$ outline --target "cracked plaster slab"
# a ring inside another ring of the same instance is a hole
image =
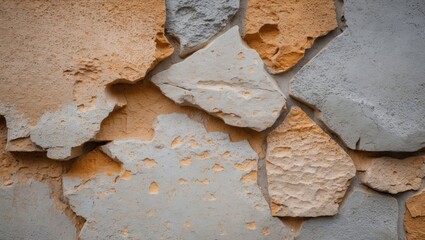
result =
[[[65,195],[69,198],[70,204],[77,214],[82,216],[87,220],[81,232],[81,239],[103,239],[107,238],[122,239],[131,238],[166,239],[283,239],[288,236],[288,230],[280,220],[271,216],[267,203],[257,184],[257,154],[252,150],[247,141],[231,142],[227,134],[215,132],[208,134],[202,125],[191,120],[184,114],[159,115],[155,130],[155,135],[152,141],[126,140],[118,140],[102,147],[103,151],[111,157],[122,163],[122,170],[119,175],[102,173],[83,179],[73,176],[64,176]]]
[[[265,71],[261,60],[256,52],[244,45],[239,34],[238,27],[233,27],[215,40],[209,45],[203,49],[198,51],[183,61],[173,65],[168,69],[153,76],[152,82],[158,86],[165,95],[179,104],[195,106],[204,110],[217,117],[223,119],[225,123],[233,126],[246,127],[261,131],[269,127],[276,121],[285,105],[286,99],[277,84]]]

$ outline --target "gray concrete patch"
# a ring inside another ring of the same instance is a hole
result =
[[[360,240],[373,239],[398,240],[397,234],[398,208],[397,200],[395,198],[381,194],[369,192],[365,192],[359,189],[355,189],[352,193],[348,195],[346,200],[337,215],[333,217],[327,217],[313,218],[303,223],[301,229],[300,234],[294,239],[301,240]]]
[[[51,197],[51,191],[48,185],[40,182],[33,181],[25,185],[0,186],[0,239],[8,240],[23,239],[46,240],[72,240],[76,239],[76,230],[75,226],[62,210],[55,208],[55,204]]]
[[[400,1],[350,1],[345,1],[345,16],[347,20],[347,29],[333,41],[295,75],[291,82],[290,95],[313,106],[322,112],[321,118],[328,127],[338,134],[349,148],[370,151],[415,151],[425,146],[425,77],[425,69],[423,65],[425,61],[425,2],[418,0],[406,2]]]

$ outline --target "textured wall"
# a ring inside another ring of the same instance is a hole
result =
[[[425,2],[418,0],[369,1],[359,0],[224,0],[204,1],[182,0],[144,1],[21,1],[5,0],[0,3],[0,158],[0,240],[5,239],[227,239],[378,240],[425,240],[425,71]]]

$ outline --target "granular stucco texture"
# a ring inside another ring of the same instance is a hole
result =
[[[116,84],[112,90],[117,98],[124,98],[127,102],[126,106],[111,113],[102,123],[101,128],[95,139],[97,141],[111,141],[119,139],[126,139],[130,138],[144,141],[148,141],[152,139],[154,134],[153,125],[158,115],[174,113],[182,113],[186,114],[193,120],[203,124],[208,132],[223,132],[229,134],[231,141],[236,142],[247,140],[260,157],[264,157],[264,152],[262,147],[264,140],[264,133],[246,128],[240,128],[227,125],[221,120],[208,114],[201,110],[191,107],[178,105],[168,98],[161,94],[160,90],[149,81],[145,80],[132,85],[124,84]]]
[[[83,1],[62,1],[58,2],[38,1],[8,1],[1,1],[0,7],[2,27],[0,31],[0,81],[0,114],[5,115],[9,129],[8,140],[32,137],[32,141],[46,150],[51,158],[64,159],[72,157],[72,150],[93,137],[100,126],[100,122],[111,112],[118,103],[106,94],[106,85],[118,81],[136,81],[142,78],[160,61],[172,53],[172,48],[163,35],[165,20],[165,3],[161,1],[107,1],[102,4]],[[16,146],[11,149],[19,150]]]
[[[266,201],[257,185],[257,154],[252,150],[247,141],[232,143],[226,133],[208,133],[202,125],[192,120],[183,114],[160,115],[154,128],[155,134],[151,141],[129,140],[117,140],[100,148],[109,156],[122,164],[122,170],[118,172],[96,174],[87,179],[74,176],[64,176],[64,184],[65,194],[69,199],[72,209],[87,220],[80,234],[81,239],[103,239],[107,238],[122,239],[128,238],[169,239],[283,239],[288,236],[287,227],[277,218],[272,217]]]
[[[425,69],[422,65],[425,61],[425,19],[422,15],[425,11],[425,2],[420,0],[406,1],[386,1],[346,0],[344,4],[347,29],[335,39],[313,59],[303,67],[291,81],[290,86],[290,94],[297,99],[310,105],[320,111],[321,120],[341,138],[349,148],[370,151],[417,151],[425,146],[425,107]]]
[[[20,239],[32,239],[55,240],[59,239],[68,240],[75,240],[77,230],[74,224],[62,210],[56,207],[54,202],[51,197],[52,192],[47,184],[35,181],[31,181],[24,185],[0,186],[0,238],[5,240]]]
[[[405,214],[404,223],[405,231],[406,229],[407,240],[420,240],[425,239],[425,191],[423,190],[416,194],[406,201],[406,206],[407,208]]]
[[[239,35],[238,27],[233,27],[202,50],[198,51],[183,61],[173,65],[168,69],[153,76],[152,82],[156,84],[167,97],[179,104],[196,106],[224,120],[225,123],[233,126],[246,127],[261,131],[271,126],[279,116],[285,104],[285,97],[276,83],[265,71],[261,60],[256,52],[245,46]]]
[[[273,216],[307,217],[328,216],[337,214],[339,205],[343,198],[350,182],[356,171],[354,164],[348,154],[335,142],[298,107],[292,107],[290,112],[282,123],[267,136],[266,166],[268,183],[268,190],[271,200],[271,208]]]
[[[334,2],[331,0],[291,0],[287,1],[269,0],[248,0],[247,4],[245,24],[245,33],[244,40],[253,48],[258,52],[271,73],[280,73],[288,70],[300,61],[303,57],[306,50],[311,48],[316,38],[325,35],[337,27],[337,22]]]
[[[393,194],[410,190],[419,190],[422,180],[425,176],[425,156],[415,156],[403,159],[399,159],[388,157],[370,158],[369,163],[365,170],[359,173],[361,182],[366,185],[378,191],[387,192]]]
[[[226,26],[226,25],[239,9],[239,0],[211,0],[207,1],[189,0],[166,0],[167,15],[166,28],[167,32],[173,36],[176,37],[180,44],[180,56],[184,56],[206,45],[210,39]]]
[[[303,222],[299,235],[294,239],[299,240],[361,240],[372,239],[398,240],[397,227],[398,209],[397,200],[390,196],[357,189],[349,194],[340,211],[335,217],[327,217],[313,218]]]

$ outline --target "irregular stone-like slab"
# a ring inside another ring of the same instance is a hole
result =
[[[87,220],[81,232],[81,239],[103,239],[107,236],[112,238],[185,239],[283,239],[289,232],[279,219],[271,216],[266,202],[256,182],[257,156],[246,141],[232,143],[225,133],[207,133],[202,125],[191,120],[184,114],[159,115],[155,130],[155,137],[150,141],[126,140],[115,141],[102,147],[103,151],[113,158],[121,162],[124,170],[118,175],[97,174],[87,180],[72,176],[64,176],[65,194],[69,199],[71,205],[78,215],[84,216]]]
[[[351,159],[345,151],[335,142],[298,107],[293,107],[281,125],[271,132],[267,138],[266,166],[268,183],[268,190],[271,200],[271,208],[273,216],[310,217],[335,215],[338,211],[339,204],[344,196],[351,179],[355,174],[356,170]]]
[[[417,156],[415,157],[411,157],[404,159],[397,159],[389,157],[372,158],[367,170],[360,174],[360,179],[362,183],[378,191],[388,192],[394,194],[410,190],[417,190],[420,188],[422,179],[425,177],[425,156]]]
[[[173,65],[168,69],[153,76],[152,81],[158,86],[165,95],[179,104],[193,105],[207,111],[215,116],[223,119],[225,123],[235,126],[252,128],[258,131],[264,130],[272,125],[278,117],[285,103],[285,98],[274,80],[270,78],[264,70],[261,60],[256,52],[247,48],[239,37],[238,27],[233,27],[205,48],[195,53],[180,63]]]
[[[183,0],[166,0],[167,17],[166,26],[167,32],[168,32],[179,40],[180,44],[180,56],[186,55],[206,45],[209,40],[221,30],[222,30],[230,19],[235,15],[239,8],[239,0],[215,0],[205,1]]]
[[[183,113],[189,116],[193,120],[203,124],[208,132],[223,132],[229,134],[231,141],[238,141],[247,140],[253,149],[258,153],[261,158],[265,155],[262,147],[264,140],[264,134],[248,128],[240,128],[227,125],[221,120],[210,115],[199,109],[191,107],[177,105],[171,100],[163,95],[158,88],[149,81],[145,80],[132,85],[126,84],[115,84],[113,90],[116,96],[126,99],[126,106],[111,113],[102,123],[100,131],[96,137],[95,141],[110,141],[130,138],[145,141],[152,140],[154,133],[152,126],[159,115],[174,113]]]
[[[79,149],[74,146],[80,146],[91,139],[99,131],[101,123],[113,110],[115,106],[115,102],[98,98],[94,106],[87,110],[83,111],[78,111],[77,106],[70,105],[54,113],[48,112],[41,116],[38,123],[31,132],[31,140],[44,149],[48,149],[47,156],[53,159],[68,159],[80,154]],[[77,150],[77,152],[72,151]]]
[[[2,27],[0,31],[0,114],[6,117],[9,130],[8,141],[25,138],[33,134],[38,136],[32,138],[35,143],[48,151],[51,158],[69,158],[73,148],[77,147],[95,135],[102,121],[117,103],[115,99],[109,99],[105,92],[106,85],[118,81],[135,81],[140,79],[161,60],[172,54],[172,48],[163,35],[165,19],[165,5],[163,1],[128,1],[124,2],[113,0],[101,4],[83,1],[65,1],[57,3],[45,1],[17,1],[7,0],[0,3]],[[79,126],[81,130],[74,132],[68,132],[77,128],[63,127],[61,119],[66,119],[66,126]],[[32,146],[28,145],[11,145],[11,149],[16,150],[17,146]]]
[[[336,216],[315,218],[305,221],[302,225],[300,233],[295,239],[300,240],[356,240],[375,239],[398,240],[397,230],[398,212],[398,205],[396,199],[387,195],[383,195],[370,192],[365,192],[356,190],[349,195],[341,208],[340,212]]]
[[[425,8],[425,1],[415,0],[407,2],[395,1],[390,3],[384,0],[375,1],[357,0],[346,0],[344,4],[348,28],[334,40],[311,61],[292,79],[291,84],[290,94],[296,98],[312,105],[323,113],[321,117],[327,126],[340,136],[349,148],[370,151],[414,151],[425,147],[425,107],[425,69],[422,64],[425,60],[425,26],[425,19],[423,15]]]
[[[51,191],[48,185],[34,181],[24,185],[0,186],[0,233],[1,239],[32,239],[55,240],[57,239],[72,240],[76,239],[76,230],[75,226],[63,211],[55,207],[55,203],[51,198]]]
[[[336,15],[334,2],[331,0],[292,0],[283,2],[278,0],[249,0],[247,3],[244,40],[259,53],[264,62],[267,66],[269,71],[273,73],[279,73],[288,70],[303,58],[306,49],[311,48],[316,38],[325,35],[337,27]]]
[[[425,227],[424,229],[425,223],[425,192],[423,189],[422,191],[413,196],[409,199],[406,202],[407,209],[405,213],[404,224],[405,229],[408,240],[420,240],[425,239]]]

